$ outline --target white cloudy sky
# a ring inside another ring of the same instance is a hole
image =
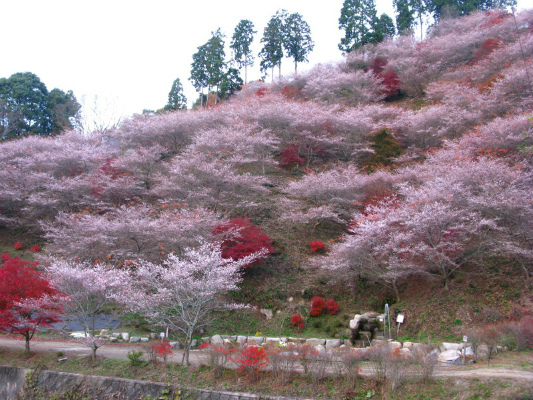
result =
[[[56,87],[65,91],[72,90],[80,102],[85,95],[87,104],[97,94],[102,104],[112,105],[122,114],[140,113],[144,109],[157,109],[165,105],[173,80],[179,77],[184,85],[187,96],[191,102],[197,95],[188,81],[192,56],[200,46],[210,38],[211,32],[220,27],[227,37],[226,46],[230,42],[234,28],[241,19],[251,19],[258,32],[255,38],[255,55],[259,52],[262,33],[268,21],[277,10],[285,9],[289,12],[299,12],[309,24],[315,45],[309,65],[338,60],[342,57],[337,47],[341,37],[338,21],[343,0],[269,0],[265,1],[249,0],[91,0],[0,0],[0,36],[2,40],[2,52],[0,56],[0,77],[9,77],[12,73],[29,71],[38,75],[50,90]],[[386,12],[393,17],[392,0],[377,0],[378,13]],[[285,60],[281,72],[289,74],[294,70],[290,60]],[[249,79],[259,79],[259,71],[256,67],[249,75]],[[519,9],[524,8],[527,0],[519,0]]]

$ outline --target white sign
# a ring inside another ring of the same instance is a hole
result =
[[[463,341],[466,343],[468,340],[467,336],[463,336]]]
[[[404,322],[404,314],[399,314],[398,313],[396,322],[400,324]]]

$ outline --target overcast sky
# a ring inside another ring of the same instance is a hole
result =
[[[322,62],[336,61],[342,58],[337,46],[341,37],[338,21],[343,0],[263,0],[153,0],[149,1],[127,0],[0,0],[0,36],[2,40],[2,51],[0,57],[0,77],[7,77],[17,72],[34,72],[49,89],[72,90],[80,102],[91,103],[97,94],[102,105],[114,106],[118,114],[129,115],[147,109],[157,109],[166,105],[168,93],[175,78],[181,78],[189,103],[198,96],[188,81],[193,53],[211,37],[211,32],[220,27],[229,45],[235,27],[242,18],[253,22],[257,31],[254,42],[254,53],[257,57],[264,27],[277,10],[286,9],[289,13],[299,12],[310,26],[315,47],[309,58],[309,66]],[[378,14],[385,12],[393,17],[392,0],[377,0]],[[294,65],[287,58],[282,65],[282,73],[291,74]],[[256,66],[249,73],[249,80],[260,78],[257,59]],[[519,11],[528,0],[519,0]],[[231,55],[227,49],[226,58]]]

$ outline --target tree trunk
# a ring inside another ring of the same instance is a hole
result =
[[[395,281],[393,281],[392,284],[392,288],[394,292],[396,298],[396,302],[400,302],[400,296],[399,291],[398,289]]]
[[[297,61],[295,61],[295,77],[297,74]]]
[[[25,335],[25,353],[28,354],[30,353],[30,337],[29,335]]]
[[[245,64],[245,80],[244,82],[246,86],[247,83],[247,64]]]
[[[419,18],[421,33],[421,42],[423,39],[423,28],[422,15],[420,12],[419,17]]]

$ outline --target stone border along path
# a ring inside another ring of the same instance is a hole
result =
[[[469,366],[437,366],[433,376],[440,378],[479,378],[483,377],[500,378],[533,381],[533,370],[526,370],[518,368],[488,367],[479,367],[475,365]],[[33,339],[31,342],[31,350],[34,352],[42,352],[46,351],[61,352],[65,353],[65,357],[80,356],[90,355],[91,351],[88,347],[82,347],[79,343],[60,341],[42,341]],[[127,355],[128,351],[140,349],[137,345],[121,344],[123,345],[111,344],[107,344],[98,349],[97,355],[107,357],[105,358],[128,359]],[[23,350],[25,345],[25,341],[0,336],[0,347]],[[193,350],[190,354],[190,361],[191,365],[199,365],[203,364],[203,352],[200,350]],[[177,350],[169,357],[168,361],[177,363],[181,363],[183,351]],[[362,375],[369,376],[371,372],[369,367],[363,365],[362,370]],[[303,372],[302,368],[298,366],[297,371]]]

